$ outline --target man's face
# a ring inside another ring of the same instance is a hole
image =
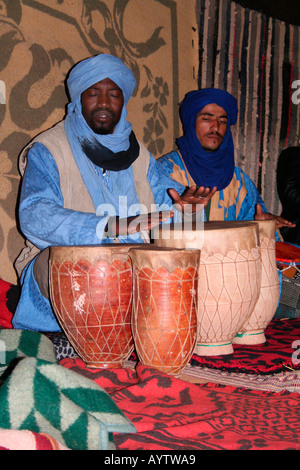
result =
[[[220,146],[222,142],[227,129],[228,116],[226,111],[215,103],[206,105],[197,115],[196,124],[196,134],[199,141],[203,149],[207,151],[213,152],[217,150]]]
[[[113,133],[116,125],[119,122],[124,102],[123,92],[113,81],[107,78],[96,83],[82,93],[81,97],[82,113],[88,125],[95,133],[104,135]]]

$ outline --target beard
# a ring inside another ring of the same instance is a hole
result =
[[[100,109],[97,109],[91,113],[89,126],[90,126],[94,133],[98,134],[99,135],[105,135],[112,134],[119,120],[119,116],[118,118],[113,111],[104,110]],[[106,116],[107,114],[108,119],[107,121],[101,122],[98,118],[97,120],[97,115],[101,113],[101,112],[105,112]]]
[[[210,139],[203,140],[205,141],[200,142],[202,146],[203,150],[210,152],[214,152],[218,150],[220,147],[222,143],[224,136],[217,132],[213,132],[215,133],[210,133],[205,136],[207,138],[209,135]],[[214,143],[213,139],[214,137],[217,142],[215,143]]]
[[[112,133],[109,129],[101,128],[96,128],[92,130],[94,131],[94,133],[98,135],[108,135],[108,134]]]

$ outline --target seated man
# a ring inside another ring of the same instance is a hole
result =
[[[210,88],[189,92],[181,104],[180,111],[183,126],[184,136],[177,140],[179,151],[174,151],[158,159],[158,163],[164,172],[186,187],[195,185],[199,187],[203,186],[212,188],[216,187],[217,191],[206,206],[206,220],[261,220],[275,218],[277,223],[277,228],[294,225],[284,219],[268,213],[263,201],[253,182],[239,167],[235,166],[233,141],[230,127],[236,123],[238,110],[236,99],[225,91]]]
[[[131,125],[127,120],[126,106],[137,83],[132,72],[119,58],[102,54],[82,61],[73,68],[67,82],[71,101],[68,106],[66,118],[51,129],[41,134],[28,145],[20,156],[20,169],[23,176],[20,198],[19,217],[21,229],[28,242],[16,262],[16,269],[21,277],[21,296],[12,322],[14,328],[44,331],[60,331],[49,300],[48,279],[49,246],[54,245],[93,245],[103,243],[112,243],[116,237],[119,242],[143,242],[143,233],[159,223],[168,219],[174,215],[175,221],[179,211],[201,211],[213,193],[209,188],[185,188],[164,175],[154,158],[136,138]],[[163,206],[173,210],[162,212],[158,209]],[[152,211],[159,211],[154,217],[148,216]]]
[[[277,190],[282,206],[282,217],[288,218],[297,225],[294,227],[282,227],[280,231],[284,241],[294,244],[300,245],[300,146],[296,147],[290,147],[283,150],[279,156],[277,168]]]

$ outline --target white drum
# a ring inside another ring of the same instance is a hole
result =
[[[257,301],[259,294],[261,275],[261,257],[258,224],[254,222],[219,222],[205,222],[202,230],[192,228],[182,231],[182,224],[175,224],[168,227],[159,226],[154,233],[154,243],[159,246],[165,246],[181,248],[196,248],[201,250],[199,270],[198,297],[198,305],[197,309],[198,323],[197,343],[194,352],[199,355],[206,356],[224,355],[233,353],[232,341],[250,315]]]
[[[266,342],[264,331],[272,319],[276,311],[279,299],[279,278],[276,263],[276,249],[275,230],[276,224],[275,220],[266,220],[264,221],[257,221],[259,229],[259,233],[261,249],[261,283],[259,297],[253,311],[242,327],[233,341],[234,343],[251,345],[252,344],[261,344]]]

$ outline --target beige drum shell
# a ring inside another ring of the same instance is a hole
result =
[[[233,354],[232,340],[250,315],[258,298],[260,285],[261,261],[259,236],[257,223],[244,221],[225,222],[205,222],[202,230],[196,230],[180,233],[181,229],[180,224],[174,224],[169,231],[170,235],[168,240],[163,232],[166,228],[160,227],[155,233],[155,244],[159,246],[170,246],[183,248],[186,244],[189,248],[193,247],[201,250],[199,273],[198,304],[198,335],[195,353],[202,356]]]
[[[110,244],[112,245],[82,246],[59,246],[51,247],[49,265],[49,279],[51,303],[62,329],[78,354],[88,367],[106,368],[121,367],[128,358],[133,350],[134,346],[131,329],[132,291],[132,266],[128,252],[133,244]]]
[[[130,255],[132,259],[133,275],[133,298],[132,329],[136,351],[141,363],[175,376],[179,376],[193,354],[197,336],[197,287],[199,260],[200,254],[199,250],[182,250],[152,247],[151,249],[130,249]]]
[[[259,229],[259,233],[261,249],[261,284],[259,296],[252,313],[243,325],[241,330],[233,340],[234,343],[243,344],[263,344],[266,340],[264,331],[272,319],[276,311],[279,299],[279,278],[276,263],[276,241],[275,236],[276,220],[266,220],[264,221],[257,221]]]

